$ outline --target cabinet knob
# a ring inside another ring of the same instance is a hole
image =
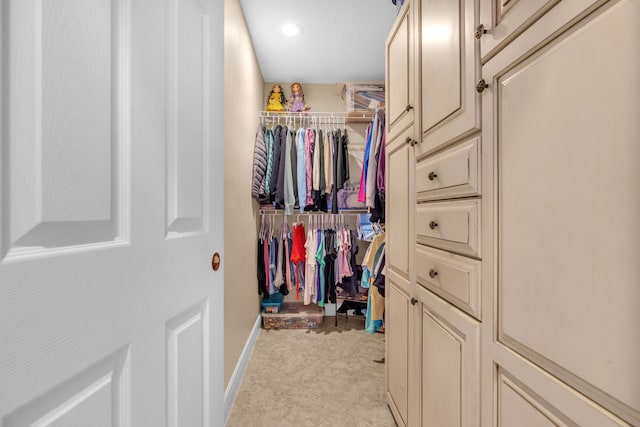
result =
[[[417,143],[417,141],[409,137],[407,137],[405,141],[405,143],[410,144],[412,147],[416,145]]]
[[[477,26],[474,33],[476,39],[480,39],[483,35],[487,33],[489,31],[483,26],[485,25],[481,24]]]
[[[485,89],[489,87],[488,83],[483,79],[481,79],[476,85],[476,90],[478,93],[482,93],[484,90]]]
[[[412,297],[411,300],[410,299],[412,305],[416,305],[418,301],[415,297]]]
[[[434,229],[438,227],[438,223],[437,222],[432,220],[433,221],[430,221],[429,225],[430,229],[434,230]]]
[[[409,112],[412,108],[413,110],[413,106],[410,104],[408,104],[405,109],[405,112]]]
[[[428,273],[429,275],[432,279],[438,276],[438,272],[434,269],[430,269]]]
[[[428,179],[431,181],[435,180],[438,176],[435,172],[434,173],[433,171],[428,174]]]

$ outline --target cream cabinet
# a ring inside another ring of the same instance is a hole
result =
[[[387,130],[392,136],[387,151],[387,247],[389,295],[386,299],[387,369],[387,400],[398,424],[405,426],[479,426],[480,418],[481,261],[481,152],[479,108],[480,97],[475,87],[479,69],[479,42],[474,36],[478,5],[477,0],[454,2],[439,0],[414,0],[414,4],[403,11],[414,16],[400,15],[387,42],[387,53],[391,49],[403,22],[416,22],[410,37],[415,45],[414,73],[415,123],[398,131],[393,129],[393,119]],[[389,75],[387,104],[390,112],[400,110],[402,103],[394,100],[396,81]],[[386,69],[400,68],[404,63],[403,57],[399,64],[388,64]],[[406,86],[404,79],[398,79],[401,89]],[[387,61],[393,61],[393,55],[387,55]]]
[[[386,56],[386,77],[387,99],[386,104],[387,142],[398,134],[414,123],[415,107],[415,65],[414,60],[415,40],[413,36],[415,29],[413,7],[413,0],[407,0],[403,6],[387,39],[385,52]]]
[[[399,426],[640,426],[640,341],[637,329],[640,324],[640,128],[637,123],[640,115],[640,44],[640,0],[459,0],[414,0],[413,12],[415,53],[415,124],[395,133],[396,143],[388,153],[388,180],[408,193],[387,201],[389,256],[388,338],[387,361],[387,398]]]
[[[494,314],[490,322],[483,318],[483,419],[485,425],[503,424],[524,414],[543,421],[518,425],[640,425],[640,332],[640,285],[640,128],[637,121],[640,114],[640,43],[640,3],[636,0],[599,2],[597,9],[592,1],[563,1],[545,13],[485,63],[481,72],[490,86],[482,93],[483,193],[483,312]],[[484,36],[508,31],[499,25]]]
[[[420,0],[417,12],[417,31],[415,35],[418,42],[419,83],[420,143],[416,146],[418,154],[426,154],[443,147],[464,137],[478,132],[480,128],[479,103],[476,87],[479,77],[479,45],[473,34],[477,25],[478,0],[445,1],[441,0]]]

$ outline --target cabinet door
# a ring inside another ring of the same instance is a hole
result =
[[[410,237],[409,230],[410,218],[411,191],[410,185],[413,172],[413,158],[411,145],[407,141],[413,131],[413,126],[392,142],[387,151],[387,175],[386,192],[387,196],[386,205],[387,249],[387,262],[390,269],[408,279],[409,271]]]
[[[493,217],[494,232],[483,232],[483,236],[500,236],[491,247],[483,247],[483,254],[497,254],[497,262],[485,262],[483,270],[497,267],[494,277],[484,277],[485,289],[496,291],[482,301],[493,301],[497,315],[497,342],[489,346],[493,353],[482,360],[505,357],[515,351],[632,425],[640,425],[639,339],[640,257],[640,161],[639,90],[640,58],[638,54],[640,1],[624,0],[608,3],[565,30],[545,39],[551,26],[544,22],[570,22],[575,16],[562,14],[557,6],[525,33],[487,63],[483,70],[490,86],[483,99],[483,147],[492,147],[482,163],[495,162],[492,177],[484,176],[483,183],[494,182],[495,187],[483,189],[483,197],[491,191],[496,203],[483,203],[487,208],[494,204],[495,212],[482,216]]]
[[[481,16],[480,23],[486,31],[484,34],[480,33],[482,62],[485,63],[499,51],[525,31],[539,19],[556,6],[562,12],[556,16],[575,16],[598,3],[602,3],[597,0],[572,0],[568,1],[554,0],[481,0]]]
[[[407,1],[403,7],[391,31],[386,43],[386,77],[387,99],[387,115],[388,130],[387,141],[393,139],[397,133],[401,132],[414,122],[414,117],[414,36],[414,30],[412,1]]]
[[[480,377],[480,323],[470,317],[429,291],[418,287],[416,294],[422,303],[421,310],[421,419],[420,426],[457,426],[468,427],[480,425],[479,397]]]
[[[421,144],[417,146],[420,153],[427,153],[479,130],[479,96],[475,89],[479,65],[479,45],[474,37],[476,0],[447,1],[437,0],[421,0],[419,13],[420,67],[419,75]]]
[[[409,423],[408,419],[409,403],[408,399],[409,393],[409,348],[411,340],[409,338],[411,332],[410,321],[411,305],[410,301],[409,282],[390,271],[387,275],[387,289],[385,297],[385,323],[386,353],[385,357],[386,365],[386,385],[387,399],[397,424],[405,426]]]

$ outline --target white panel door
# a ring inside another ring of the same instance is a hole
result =
[[[222,182],[222,101],[222,1],[208,0],[4,0],[0,5],[0,189],[0,426],[198,426],[223,425],[222,321],[223,273],[211,271],[211,254],[222,249],[222,189],[214,183]]]

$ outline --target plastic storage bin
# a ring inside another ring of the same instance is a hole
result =
[[[263,329],[314,329],[322,327],[324,315],[324,310],[316,305],[304,305],[303,303],[291,302],[284,302],[278,313],[262,312]]]

